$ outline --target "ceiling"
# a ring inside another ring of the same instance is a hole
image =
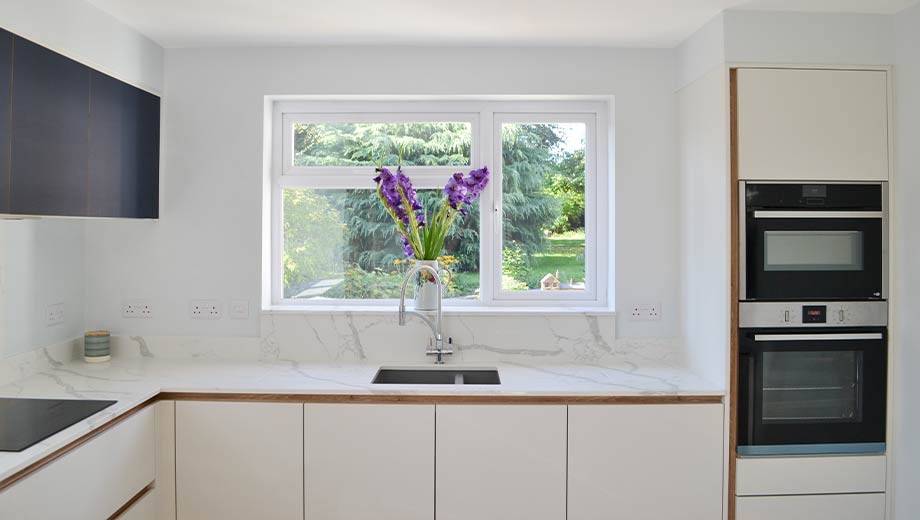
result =
[[[918,0],[471,0],[458,1],[437,0],[87,0],[166,47],[262,46],[301,45],[376,45],[380,44],[566,46],[590,45],[644,47],[674,47],[722,10],[732,8],[816,12],[895,13]]]

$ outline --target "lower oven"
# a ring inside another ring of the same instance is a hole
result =
[[[863,453],[881,453],[885,452],[887,385],[887,329],[883,327],[849,328],[748,328],[739,330],[738,405],[737,442],[739,456]]]

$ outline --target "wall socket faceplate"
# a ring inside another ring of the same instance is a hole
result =
[[[661,318],[661,309],[660,304],[654,303],[644,303],[642,304],[636,304],[630,307],[630,314],[629,319],[632,321],[659,321]]]
[[[64,303],[60,302],[49,304],[46,308],[46,326],[53,326],[64,322],[65,318],[65,308]]]
[[[137,299],[135,300],[128,300],[123,302],[122,311],[122,318],[153,318],[153,308],[149,301]]]
[[[249,319],[250,314],[249,309],[249,301],[244,299],[235,299],[230,302],[229,314],[231,319]]]
[[[209,299],[205,299],[203,300],[191,300],[189,308],[189,314],[191,319],[199,319],[212,320],[221,319],[223,310],[219,300]]]

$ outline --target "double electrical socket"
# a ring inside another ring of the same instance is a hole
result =
[[[149,301],[137,299],[138,300],[128,300],[123,302],[122,311],[122,318],[153,318],[153,308]]]
[[[192,300],[190,303],[189,311],[191,319],[203,319],[212,320],[221,319],[223,311],[220,301],[211,299],[205,299],[203,300]]]
[[[657,321],[661,319],[661,309],[660,304],[654,303],[645,303],[641,304],[636,304],[630,307],[630,321]]]

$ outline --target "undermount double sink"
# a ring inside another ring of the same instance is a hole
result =
[[[372,382],[373,384],[434,385],[497,385],[502,384],[497,370],[492,368],[441,368],[433,367],[393,368],[381,367],[376,374]]]

